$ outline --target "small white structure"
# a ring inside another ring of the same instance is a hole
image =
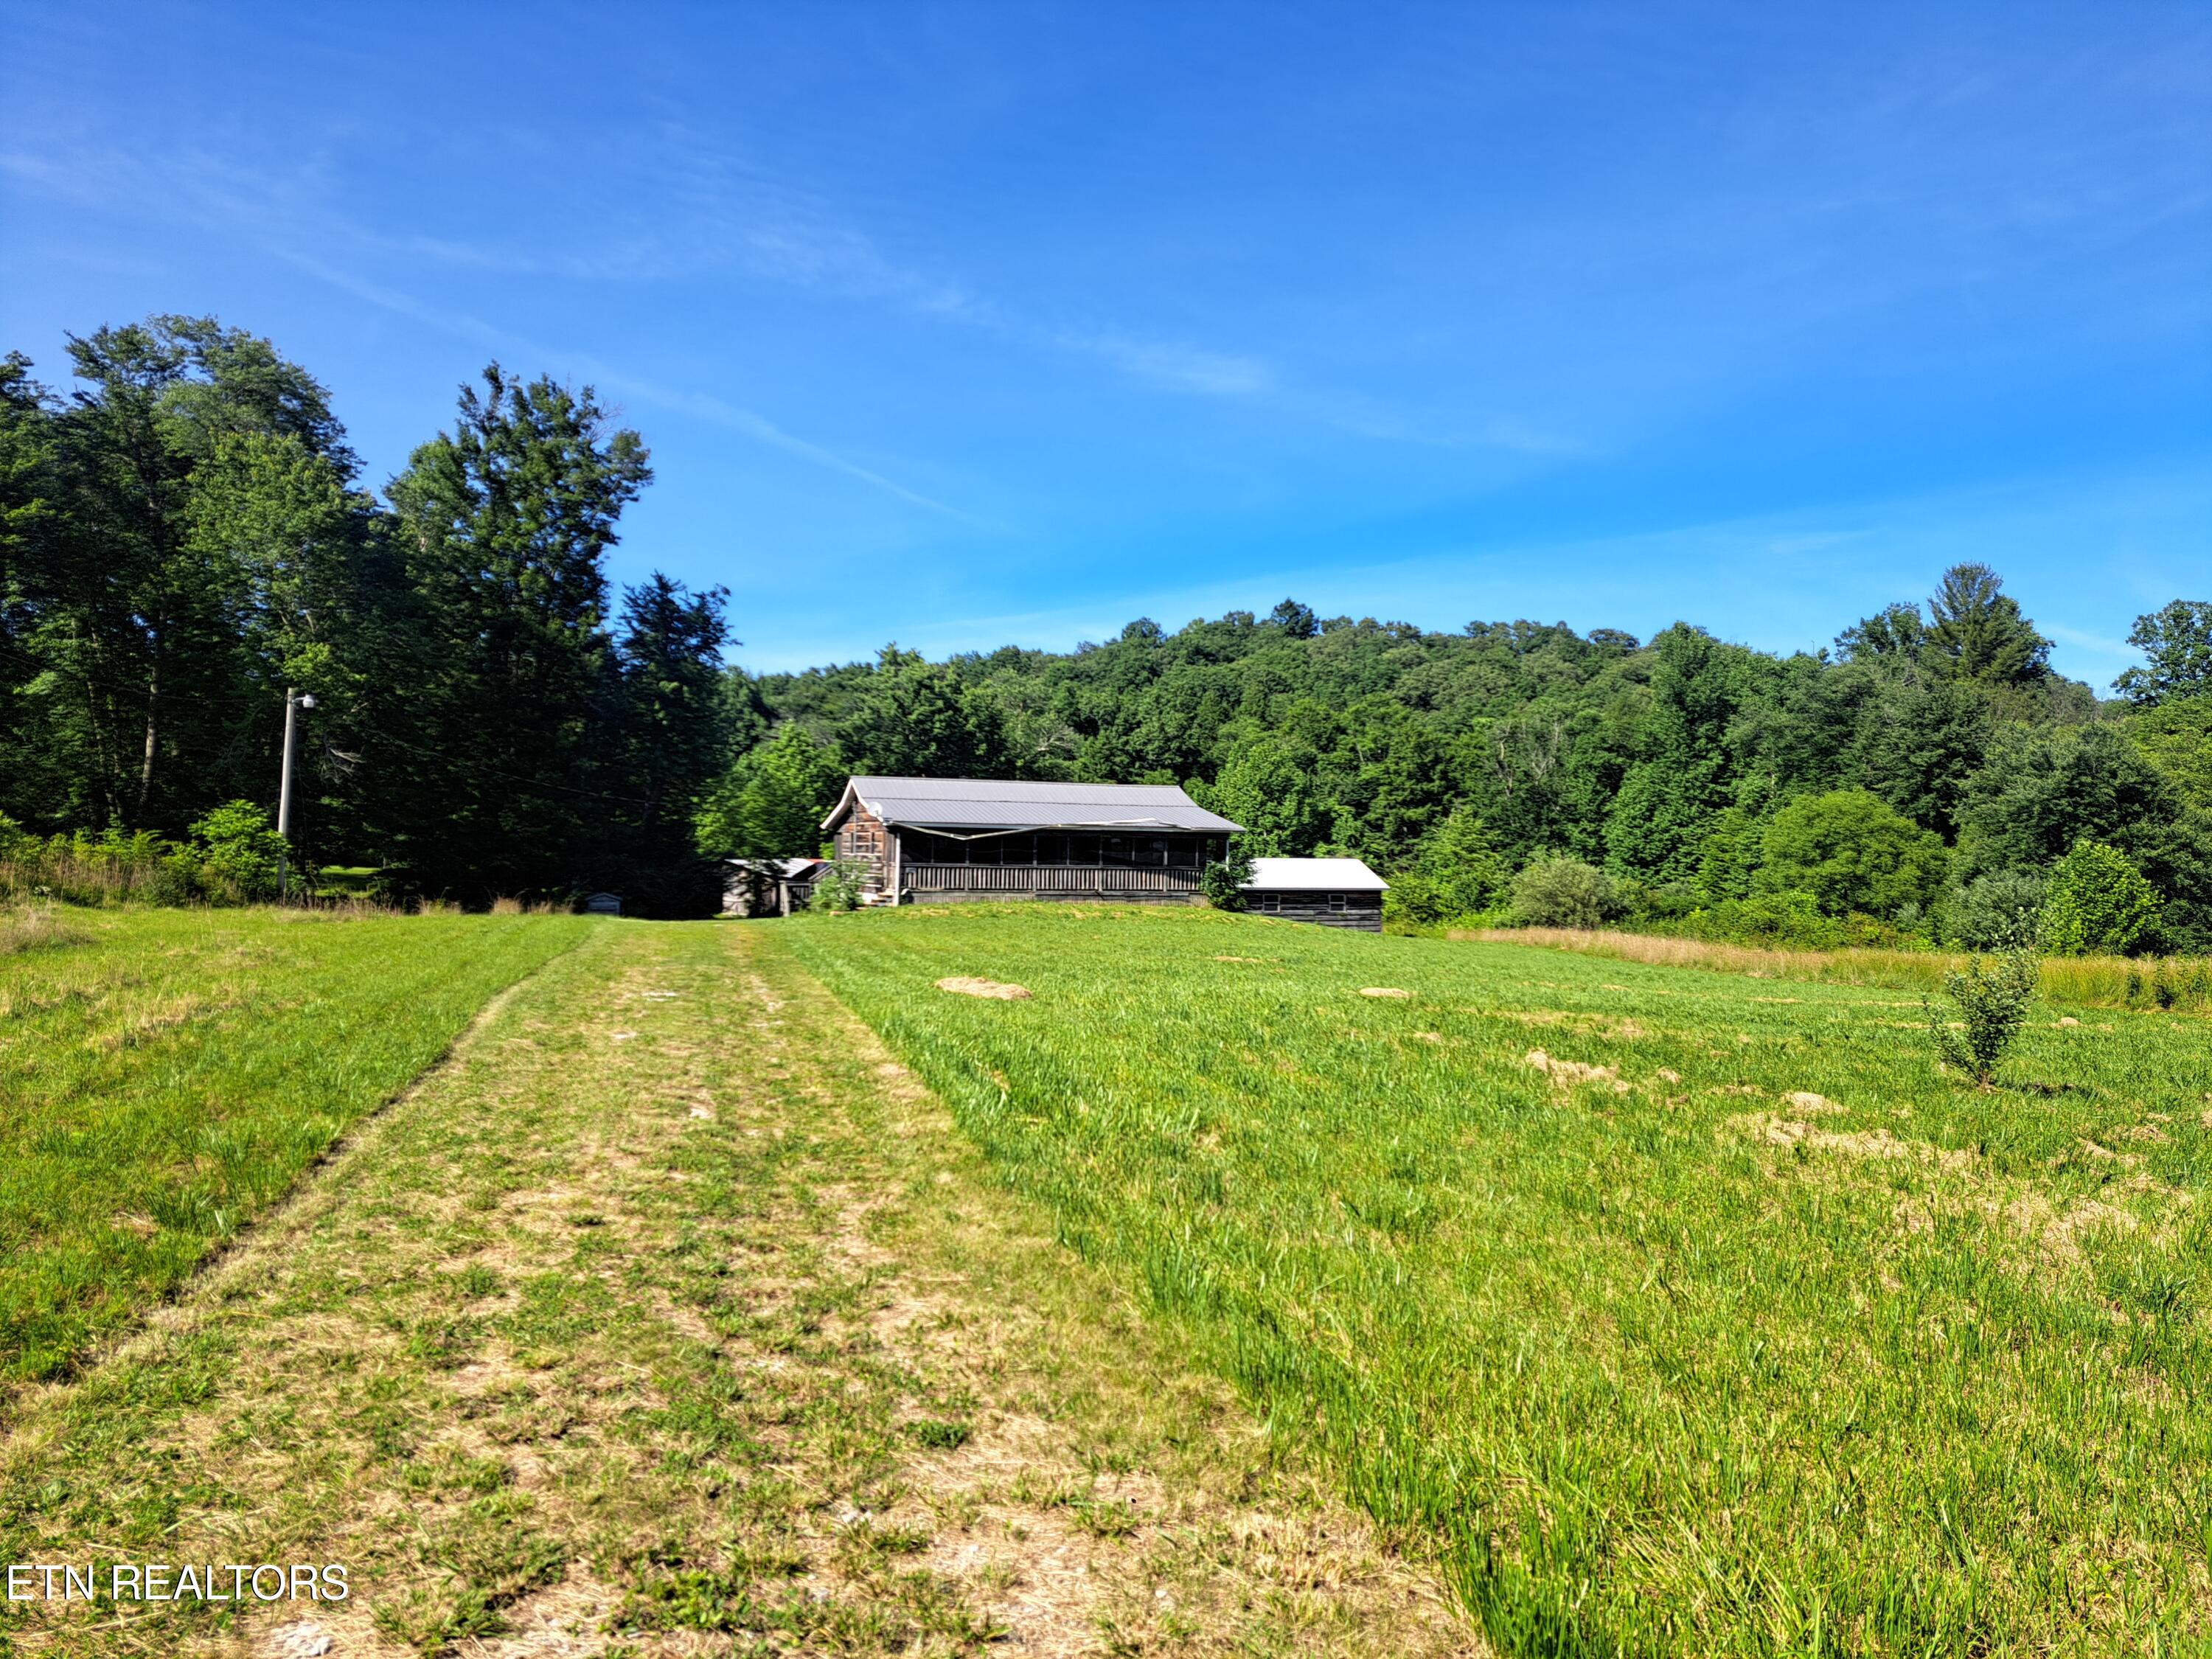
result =
[[[1254,858],[1254,874],[1242,886],[1246,908],[1254,913],[1378,933],[1382,929],[1382,902],[1389,884],[1358,858]]]

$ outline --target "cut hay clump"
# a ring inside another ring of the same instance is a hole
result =
[[[1785,1096],[1787,1102],[1808,1115],[1835,1114],[1842,1112],[1844,1109],[1836,1103],[1815,1092],[1798,1090]]]
[[[1032,994],[1027,988],[1018,984],[1003,983],[986,978],[971,976],[949,976],[936,981],[936,988],[947,993],[993,1000],[1029,1000]]]
[[[1603,1084],[1617,1093],[1629,1093],[1630,1085],[1619,1078],[1616,1069],[1610,1066],[1596,1066],[1553,1057],[1541,1048],[1531,1050],[1525,1058],[1527,1064],[1548,1076],[1556,1083],[1566,1085],[1579,1084]]]
[[[1403,1000],[1411,998],[1411,992],[1403,988],[1382,987],[1361,988],[1359,994],[1368,998]]]

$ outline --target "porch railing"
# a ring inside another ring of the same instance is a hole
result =
[[[1194,869],[1035,865],[988,866],[910,863],[903,866],[902,880],[907,891],[917,894],[966,892],[1020,893],[1109,896],[1117,895],[1194,895],[1200,891],[1200,872]]]

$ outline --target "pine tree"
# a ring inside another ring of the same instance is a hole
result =
[[[608,813],[647,810],[642,797],[599,787],[609,773],[606,684],[612,670],[601,558],[616,544],[619,514],[652,477],[646,447],[635,431],[613,428],[589,386],[575,393],[545,377],[523,383],[495,363],[484,371],[483,389],[463,387],[455,428],[420,447],[388,492],[399,517],[403,554],[422,629],[410,675],[386,691],[394,714],[388,737],[370,740],[384,777],[383,852],[414,886],[474,900],[501,893],[574,891]]]
[[[2023,615],[2017,601],[2002,592],[2002,580],[1985,564],[1963,563],[1948,568],[1929,606],[1932,616],[1922,658],[1949,676],[1994,686],[2014,687],[2034,684],[2047,678],[2050,645]]]
[[[717,587],[696,594],[657,570],[643,584],[625,589],[622,623],[615,647],[611,724],[618,765],[606,774],[606,787],[618,791],[631,805],[606,817],[599,884],[665,889],[675,908],[675,890],[703,878],[694,870],[694,820],[726,762],[729,708],[723,691],[720,653],[728,635],[724,614],[727,590]],[[720,891],[710,881],[702,890],[702,900]]]

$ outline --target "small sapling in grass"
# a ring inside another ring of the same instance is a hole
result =
[[[2032,951],[2015,948],[1986,963],[1978,957],[1964,969],[1945,975],[1944,992],[1958,1012],[1957,1030],[1923,998],[1931,1035],[1942,1060],[1971,1076],[1983,1088],[1992,1086],[1996,1066],[2026,1022],[2039,981],[2039,961]]]

